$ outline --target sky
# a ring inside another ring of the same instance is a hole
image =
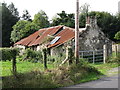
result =
[[[76,2],[76,0],[2,0],[2,2],[4,1],[8,4],[10,4],[12,1],[15,5],[15,6],[18,10],[21,16],[23,12],[23,10],[27,9],[32,17],[33,18],[35,14],[36,14],[41,10],[45,11],[45,12],[47,15],[50,21],[54,15],[55,16],[58,12],[59,13],[64,10],[67,13],[75,13],[76,7],[75,8]],[[108,12],[112,14],[116,14],[118,11],[118,1],[120,1],[120,0],[79,0],[79,6],[80,6],[86,3],[90,4],[90,11],[103,11]]]

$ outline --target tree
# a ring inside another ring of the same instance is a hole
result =
[[[80,28],[84,28],[86,23],[86,15],[83,13],[82,12],[79,16],[79,26]]]
[[[13,3],[11,3],[8,7],[8,8],[12,14],[14,16],[18,18],[19,18],[19,12],[17,11],[17,7],[16,9]]]
[[[84,13],[87,18],[88,14],[90,6],[90,5],[86,3],[80,7],[80,11],[83,15]]]
[[[11,34],[11,41],[15,43],[16,42],[22,39],[23,38],[27,37],[28,36],[41,28],[45,28],[49,26],[49,23],[48,18],[44,11],[41,11],[36,14],[35,13],[34,20],[32,21],[29,20],[30,17],[28,11],[25,11],[25,14],[23,14],[23,18],[26,20],[21,20],[16,23],[13,27],[13,30]]]
[[[80,17],[79,22],[79,27],[81,28],[85,27],[86,21],[86,19],[88,16],[90,5],[86,3],[84,4],[80,7],[80,12],[79,19]]]
[[[0,47],[2,47],[2,3],[0,3]]]
[[[57,16],[52,19],[52,21],[51,26],[64,25],[69,27],[73,27],[74,29],[75,25],[74,14],[68,14],[64,11],[60,12],[62,13],[57,13]]]
[[[11,34],[11,41],[15,43],[17,41],[21,40],[21,39],[26,37],[38,30],[39,30],[39,27],[35,24],[29,21],[23,20],[18,21],[13,27],[13,30]]]
[[[2,8],[2,10],[0,10],[0,13],[2,13],[2,47],[9,47],[11,45],[10,40],[11,31],[13,30],[12,27],[19,19],[18,15],[17,15],[14,13],[18,11],[17,10],[18,9],[11,9],[14,8],[9,6],[9,8],[8,8],[6,3],[2,3],[2,7],[1,5],[0,8]],[[14,10],[15,10],[16,10],[15,12]]]
[[[36,14],[35,15],[33,21],[33,23],[40,27],[40,28],[44,28],[49,27],[49,23],[48,18],[45,12],[41,10],[41,11]]]
[[[114,38],[118,40],[120,40],[120,31],[116,33]]]
[[[23,13],[22,17],[21,17],[23,20],[32,21],[30,18],[31,17],[28,11],[29,10],[24,10]]]

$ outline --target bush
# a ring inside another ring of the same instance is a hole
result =
[[[14,58],[16,58],[16,57],[19,53],[19,49],[17,48],[0,48],[0,52],[2,53],[2,57],[0,57],[0,60],[7,61],[5,60],[9,60],[9,61]]]
[[[27,60],[26,59],[29,61],[34,62],[38,62],[38,61],[42,62],[42,52],[40,51],[35,51],[29,48],[27,49],[26,49],[24,53],[23,60]]]
[[[53,56],[49,55],[47,57],[47,62],[49,63],[53,63],[57,66],[59,66],[66,57],[66,55],[64,54],[60,54],[58,55],[51,55]]]
[[[110,58],[106,61],[109,63],[116,63],[120,64],[120,53],[116,54],[118,55],[116,57],[114,52],[111,57],[108,57]]]

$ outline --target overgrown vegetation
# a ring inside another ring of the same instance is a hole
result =
[[[0,57],[0,62],[1,60],[4,61],[9,60],[9,61],[13,59],[14,58],[16,58],[17,54],[18,56],[19,50],[18,48],[0,48],[0,52],[2,53],[2,57]]]
[[[21,61],[17,60],[16,67],[17,65],[17,72],[20,73],[24,73],[32,71],[39,70],[43,71],[44,69],[44,67],[42,63],[34,63],[26,61]],[[1,70],[2,72],[1,76],[4,76],[2,77],[7,76],[13,75],[12,74],[12,62],[10,61],[4,61],[0,62],[1,67],[2,66]],[[47,64],[48,68],[51,69],[56,67],[52,64]]]
[[[116,53],[118,54],[116,56],[114,51],[111,56],[108,58],[107,63],[118,63],[119,67],[120,65],[120,52]]]
[[[118,65],[119,59],[120,61],[119,55],[115,58],[114,53],[113,55],[108,61],[106,64],[99,64],[101,63],[95,64],[91,64],[84,60],[85,59],[80,59],[80,63],[76,65],[75,62],[75,60],[73,60],[73,64],[70,65],[66,64],[60,67],[58,67],[58,64],[63,60],[64,56],[64,54],[58,55],[59,56],[50,57],[50,56],[47,58],[48,62],[48,69],[44,70],[44,68],[43,63],[41,63],[39,62],[41,57],[42,57],[41,52],[30,50],[32,49],[27,49],[24,53],[21,59],[20,59],[20,57],[17,57],[17,73],[16,75],[12,75],[11,68],[12,68],[12,64],[11,61],[2,62],[3,71],[2,76],[6,76],[4,77],[3,78],[3,88],[40,88],[55,88],[67,86],[76,84],[89,81],[98,79],[101,75],[106,74],[107,71],[114,67],[117,67]],[[35,62],[36,58],[38,59],[37,63],[33,63],[27,61],[30,61]],[[25,59],[23,60],[22,60],[23,57]],[[113,61],[112,59],[113,57]],[[117,58],[117,62],[116,60]],[[23,61],[19,61],[21,60]],[[57,64],[57,68],[56,66]],[[42,62],[42,59],[41,60]]]
[[[77,65],[75,64],[74,64],[70,66],[65,66],[59,67],[55,69],[49,70],[47,70],[43,72],[39,70],[33,71],[29,73],[20,74],[22,73],[20,73],[15,76],[11,76],[5,77],[3,79],[3,88],[21,88],[19,87],[26,88],[55,88],[60,87],[67,86],[82,82],[86,82],[86,81],[98,79],[98,76],[102,74],[96,69],[92,66],[91,66],[86,63],[81,62],[81,63]],[[93,77],[94,76],[96,77]]]
[[[22,56],[19,57],[23,57],[21,59],[25,61],[26,60],[27,61],[36,62],[34,63],[41,62],[42,62],[42,52],[40,51],[35,51],[29,48],[25,50]]]

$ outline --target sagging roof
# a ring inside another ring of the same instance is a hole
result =
[[[40,37],[45,30],[46,29],[39,29],[41,30],[37,31],[29,36],[21,40],[14,44],[17,45],[21,45],[28,46],[35,41],[36,41],[37,38]]]
[[[56,35],[57,36],[55,37],[60,36],[60,38],[56,43],[48,45],[48,48],[53,47],[57,45],[62,44],[68,41],[68,40],[72,40],[70,39],[74,38],[75,34],[74,29],[71,28],[65,27],[65,29],[60,32],[60,33]]]
[[[60,29],[64,26],[57,26],[55,27],[47,28],[43,34],[37,39],[36,40],[35,42],[29,45],[30,46],[41,44],[45,38],[46,37],[49,35],[54,35],[60,30],[62,30]]]
[[[52,44],[50,44],[50,41],[47,46],[49,48],[59,45],[60,45],[68,41],[69,40],[73,39],[75,36],[75,32],[73,31],[76,31],[72,28],[67,27],[62,25],[63,26],[58,26],[47,28],[41,29],[38,31],[37,31],[29,36],[21,40],[14,44],[17,45],[32,46],[34,46],[42,44],[42,43],[47,36],[48,38],[48,35],[56,37],[59,37],[57,41]],[[81,30],[80,31],[81,33]]]

